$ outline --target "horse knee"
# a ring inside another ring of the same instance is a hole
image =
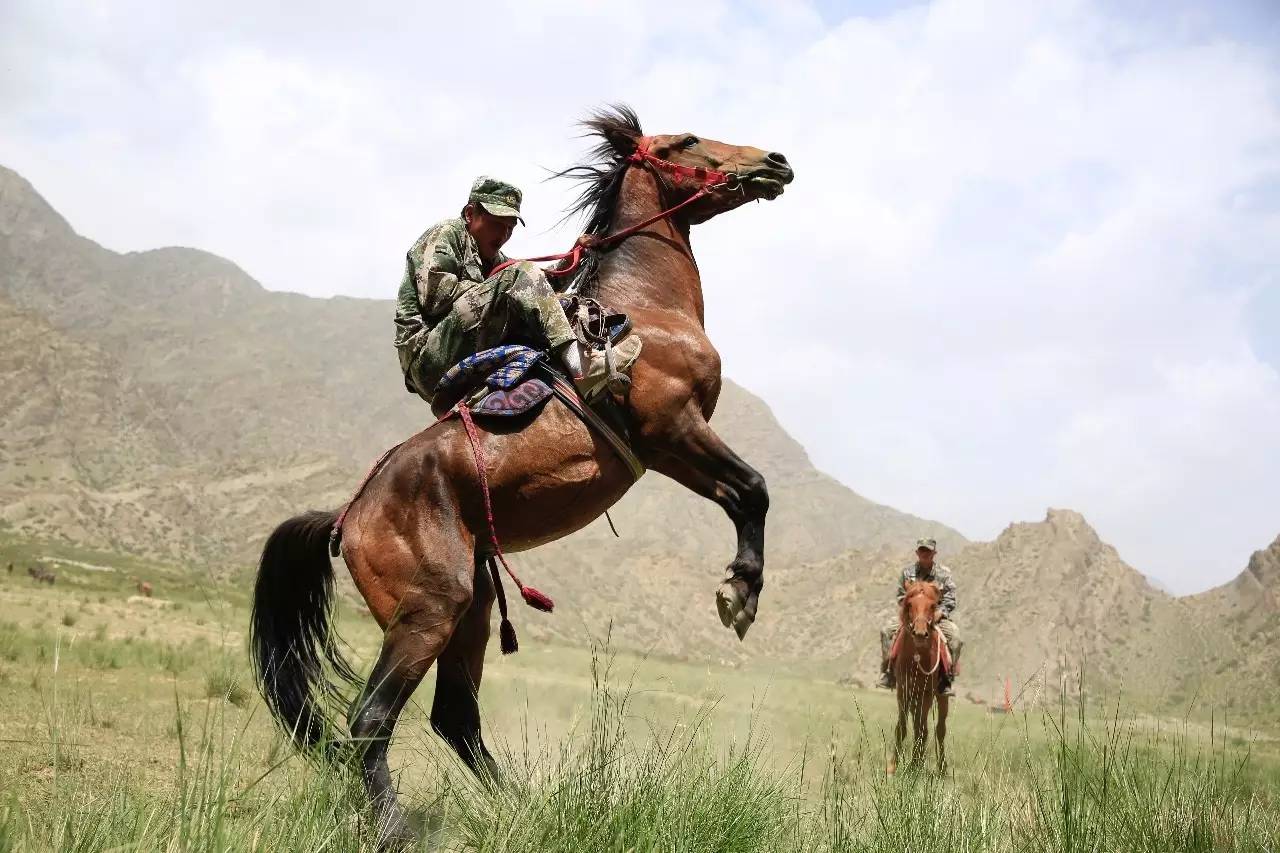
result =
[[[395,671],[379,674],[377,666],[362,694],[351,708],[348,717],[351,734],[358,741],[364,741],[371,745],[376,742],[389,740],[397,722],[399,711],[416,685],[410,685]]]
[[[766,480],[760,473],[752,469],[745,478],[740,496],[742,508],[748,513],[755,516],[762,517],[766,514],[769,508],[770,502]]]

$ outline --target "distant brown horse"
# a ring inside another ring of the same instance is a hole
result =
[[[31,566],[27,568],[29,576],[38,583],[42,582],[50,585],[54,585],[56,580],[56,573],[38,566]]]
[[[938,772],[945,772],[945,742],[949,697],[937,693],[943,664],[944,640],[938,627],[940,595],[935,583],[925,582],[905,582],[905,594],[900,607],[902,628],[895,644],[894,668],[898,711],[894,750],[888,766],[890,776],[896,772],[907,730],[907,716],[911,714],[914,732],[911,766],[919,767],[923,762],[928,736],[928,717],[936,697],[937,703],[936,745]]]
[[[137,590],[139,594],[147,598],[152,597],[153,592],[153,588],[150,582],[139,580],[137,583]]]
[[[633,111],[620,108],[596,114],[583,124],[600,139],[594,162],[565,172],[586,182],[576,210],[587,213],[587,233],[601,238],[622,231],[690,199],[704,186],[698,168],[730,173],[734,179],[599,254],[597,276],[582,292],[630,316],[643,343],[625,413],[635,453],[644,464],[722,506],[737,528],[738,550],[716,595],[720,619],[743,637],[755,617],[763,581],[764,528],[768,499],[764,478],[735,454],[708,425],[721,389],[721,359],[705,333],[703,293],[689,238],[690,227],[757,198],[776,199],[794,176],[785,156],[755,148],[733,146],[684,133],[646,137]],[[411,836],[389,775],[386,752],[399,713],[434,663],[438,672],[431,725],[477,773],[497,773],[482,737],[478,701],[495,589],[483,566],[491,551],[476,465],[463,425],[457,418],[436,423],[399,447],[348,509],[340,552],[362,596],[384,633],[383,647],[349,719],[352,734],[361,745],[365,784],[387,843]],[[337,512],[311,512],[283,522],[266,541],[256,586],[252,630],[255,662],[266,701],[279,721],[307,748],[322,744],[331,728],[321,704],[328,686],[324,661],[342,677],[355,678],[336,650],[327,617],[333,574],[325,546]],[[561,538],[597,518],[629,489],[634,478],[612,448],[556,399],[531,421],[479,423],[499,540],[506,551],[522,551]],[[618,578],[619,594],[626,595],[627,580]]]

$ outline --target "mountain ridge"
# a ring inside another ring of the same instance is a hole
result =
[[[232,262],[201,250],[173,247],[118,254],[80,236],[23,178],[0,166],[0,295],[18,309],[33,312],[70,341],[84,341],[111,359],[139,393],[163,397],[171,428],[210,461],[228,466],[312,453],[331,465],[320,493],[339,503],[374,456],[426,426],[431,416],[416,398],[405,393],[391,343],[392,301],[339,297],[324,299],[265,289]],[[715,422],[730,443],[767,474],[783,519],[795,508],[779,544],[806,554],[824,550],[829,536],[854,542],[865,536],[887,540],[933,534],[950,543],[966,541],[954,529],[871,502],[814,468],[805,450],[781,429],[766,404],[728,380]],[[724,539],[731,543],[731,527],[714,507],[664,483],[658,500],[641,501],[653,512],[657,504],[673,500],[709,525],[714,517]],[[98,307],[102,322],[86,323],[83,304],[87,297]],[[840,522],[861,518],[866,527],[841,534]],[[219,409],[234,408],[241,417],[230,420]],[[341,402],[359,398],[358,407]]]

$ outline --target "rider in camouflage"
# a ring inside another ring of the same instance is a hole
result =
[[[543,270],[530,262],[517,262],[492,275],[491,270],[507,261],[501,250],[520,218],[521,191],[509,184],[483,175],[473,183],[469,198],[459,217],[448,219],[429,228],[410,248],[397,302],[395,342],[407,389],[430,402],[441,376],[463,357],[503,343],[518,342],[553,351],[574,377],[581,377],[582,369],[573,331]]]
[[[951,655],[953,670],[949,676],[941,675],[939,682],[939,693],[950,696],[954,695],[953,685],[963,644],[956,625],[951,617],[957,606],[956,586],[950,568],[934,562],[938,546],[934,538],[922,538],[917,541],[917,560],[903,570],[897,585],[897,599],[900,605],[905,593],[905,582],[910,581],[930,581],[938,588],[941,595],[937,627],[942,633]],[[893,617],[885,623],[880,632],[882,655],[882,673],[878,686],[892,689],[895,685],[894,675],[889,657],[892,645],[901,625],[899,612],[896,608]]]

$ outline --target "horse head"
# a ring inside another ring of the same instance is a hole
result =
[[[667,208],[701,195],[680,212],[683,219],[690,224],[697,224],[753,200],[778,198],[795,175],[785,155],[750,146],[733,145],[688,132],[669,134],[645,135],[634,111],[622,105],[595,113],[581,124],[591,134],[603,140],[592,152],[602,166],[574,168],[560,174],[585,179],[596,185],[585,190],[574,210],[600,209],[601,195],[615,195],[623,174],[630,165],[646,169],[656,174]],[[588,226],[588,233],[602,232],[604,223],[592,221]]]
[[[938,621],[938,609],[940,602],[940,595],[936,585],[927,581],[905,581],[904,586],[905,593],[901,605],[901,621],[908,628],[907,635],[916,645],[923,645],[930,639]]]

